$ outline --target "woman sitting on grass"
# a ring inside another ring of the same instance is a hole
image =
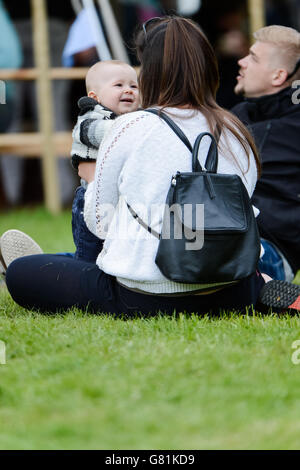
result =
[[[51,255],[38,255],[19,258],[8,267],[6,277],[7,287],[14,300],[23,307],[48,312],[54,312],[74,307],[93,312],[103,312],[116,314],[140,312],[146,314],[181,312],[217,312],[221,309],[235,309],[242,310],[249,305],[256,305],[262,288],[272,297],[272,285],[277,289],[277,280],[267,284],[259,272],[228,287],[212,285],[175,283],[164,277],[154,262],[159,241],[129,213],[127,203],[138,214],[151,212],[151,227],[160,233],[164,206],[172,175],[178,171],[189,172],[192,167],[191,153],[161,118],[146,111],[139,111],[118,117],[100,147],[96,169],[91,165],[79,165],[79,175],[89,183],[86,194],[85,219],[90,230],[105,242],[96,265],[61,256]],[[250,196],[254,189],[259,171],[259,160],[252,137],[239,120],[226,111],[217,106],[215,99],[219,81],[216,57],[210,44],[200,28],[190,20],[177,17],[154,18],[146,23],[137,38],[137,51],[141,61],[140,84],[143,108],[156,107],[169,115],[193,143],[200,132],[210,132],[219,138],[219,154],[218,173],[239,174]],[[300,288],[294,286],[297,291],[287,297],[283,307],[288,307],[300,298]],[[200,164],[204,166],[206,152],[199,156]],[[267,298],[265,293],[261,300]]]

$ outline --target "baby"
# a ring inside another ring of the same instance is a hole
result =
[[[102,139],[113,123],[114,119],[119,115],[137,110],[139,106],[139,93],[136,73],[134,68],[123,62],[116,60],[97,62],[89,69],[86,78],[87,97],[83,97],[77,102],[80,110],[77,122],[73,130],[73,141],[71,153],[72,164],[77,171],[79,165],[95,164]],[[84,207],[84,198],[86,183],[82,180],[81,185],[76,191],[72,209],[72,225],[73,237],[76,248],[75,258],[90,262],[95,262],[102,248],[103,242],[89,231],[84,221],[83,215]]]
[[[73,166],[77,169],[80,162],[96,161],[98,150],[104,135],[111,126],[113,120],[119,115],[137,110],[139,105],[139,95],[136,72],[132,67],[123,62],[114,60],[95,63],[89,70],[86,77],[86,81],[87,97],[83,97],[77,102],[80,109],[78,120],[73,132],[73,143],[71,152],[72,162]]]

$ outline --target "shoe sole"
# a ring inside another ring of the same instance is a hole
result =
[[[18,230],[9,230],[3,234],[0,239],[0,258],[5,269],[16,259],[21,257],[43,253],[43,251],[39,245],[28,235]]]
[[[300,286],[283,281],[274,280],[265,284],[260,293],[259,301],[264,305],[268,307],[283,309],[287,309],[300,310]]]

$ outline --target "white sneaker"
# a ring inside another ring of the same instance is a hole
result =
[[[10,263],[16,259],[22,257],[37,254],[43,253],[43,251],[39,245],[28,235],[18,230],[13,229],[7,231],[1,236],[0,241],[0,261],[3,266],[5,272]]]

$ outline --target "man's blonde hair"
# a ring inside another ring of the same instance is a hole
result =
[[[295,29],[288,27],[276,25],[264,27],[254,33],[254,38],[258,41],[270,43],[274,45],[278,49],[278,53],[277,57],[280,61],[284,68],[285,66],[289,74],[294,70],[297,62],[300,58],[300,33]],[[300,78],[300,69],[290,78],[290,82]]]

